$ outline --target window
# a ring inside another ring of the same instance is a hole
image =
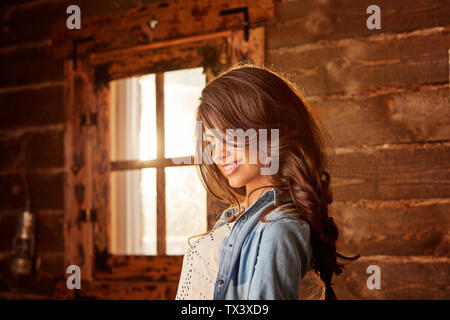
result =
[[[205,232],[207,228],[207,204],[206,191],[202,185],[195,166],[182,164],[173,159],[178,158],[194,157],[194,143],[195,115],[202,89],[206,84],[206,78],[202,68],[192,68],[145,75],[111,81],[111,114],[110,118],[111,140],[111,253],[126,255],[179,255],[184,253],[188,244],[187,240],[189,236]]]
[[[65,168],[68,168],[64,186],[65,218],[65,263],[78,265],[83,271],[83,289],[70,293],[80,298],[91,297],[107,299],[174,299],[182,265],[181,246],[187,247],[187,237],[205,231],[213,226],[226,204],[205,193],[193,165],[176,165],[172,160],[191,155],[188,139],[195,137],[176,121],[194,115],[191,109],[199,104],[182,103],[188,109],[181,109],[170,99],[188,100],[191,93],[198,98],[205,82],[209,82],[222,72],[242,61],[252,61],[258,64],[265,64],[265,25],[275,20],[275,4],[273,0],[246,2],[248,22],[241,11],[228,15],[220,14],[226,8],[242,8],[243,1],[232,0],[224,2],[207,0],[200,8],[198,3],[189,1],[166,5],[159,2],[150,3],[138,9],[120,10],[103,15],[84,18],[82,33],[67,29],[65,22],[52,27],[52,51],[57,59],[64,59],[65,90],[64,107],[67,115],[65,129]],[[206,77],[197,77],[192,86],[186,84],[188,70]],[[159,21],[155,29],[151,29],[148,23],[153,17]],[[187,125],[190,121],[183,119],[182,125]],[[60,285],[67,292],[64,280]],[[172,17],[184,17],[177,20]]]

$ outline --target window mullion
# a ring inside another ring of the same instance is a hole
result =
[[[166,255],[166,230],[165,207],[165,180],[164,167],[157,167],[156,177],[157,199],[157,255]],[[156,116],[157,138],[157,159],[160,160],[164,159],[165,151],[164,121],[164,73],[156,73]]]

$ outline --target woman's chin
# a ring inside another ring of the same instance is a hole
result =
[[[229,176],[228,179],[229,185],[234,188],[239,188],[245,186],[245,183],[238,177]]]

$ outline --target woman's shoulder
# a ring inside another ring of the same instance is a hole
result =
[[[287,203],[275,209],[269,213],[258,223],[258,227],[262,229],[266,234],[269,233],[276,236],[278,234],[282,235],[290,232],[301,233],[309,238],[310,231],[308,222],[303,218],[299,214],[296,208],[293,203]]]
[[[260,234],[259,249],[262,255],[269,257],[275,255],[280,259],[288,259],[291,261],[297,261],[309,267],[302,268],[302,277],[309,268],[312,258],[312,248],[310,227],[308,222],[298,214],[298,212],[291,206],[284,206],[269,213],[264,220],[259,222],[257,228],[260,228]]]
[[[265,217],[265,221],[269,220],[274,222],[282,219],[282,223],[287,223],[290,221],[294,220],[307,224],[306,220],[305,219],[301,217],[298,210],[292,202],[289,202],[278,207],[269,212]]]

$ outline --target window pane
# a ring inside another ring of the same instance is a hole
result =
[[[111,137],[111,161],[130,160],[150,160],[156,158],[156,103],[155,80],[155,74],[150,74],[139,77],[135,77],[111,81],[110,85],[111,89],[111,115],[110,119]]]
[[[157,249],[156,238],[157,230],[157,223],[156,219],[157,213],[156,173],[156,168],[147,168],[142,170],[142,178],[140,187],[142,200],[141,198],[143,221],[143,227],[142,250],[141,254],[152,255],[157,255]]]
[[[167,72],[164,73],[164,92],[165,151],[165,158],[190,156],[194,154],[195,113],[199,104],[199,100],[202,90],[206,84],[206,76],[202,73],[204,68],[195,68],[193,69],[186,69]]]
[[[199,234],[207,231],[207,206],[206,191],[201,183],[195,166],[182,166],[178,167],[169,167],[165,168],[166,182],[166,253],[174,255],[184,254],[188,246],[187,240],[190,236]]]
[[[156,153],[157,155],[156,146],[157,141],[156,138],[156,97],[155,74],[151,74],[140,77],[139,81],[140,85],[141,101],[141,119],[140,126],[141,124],[140,137],[140,160],[149,160],[156,159]]]
[[[156,255],[156,169],[150,167],[149,169],[121,171],[111,172],[111,245],[110,252],[113,254],[136,255]]]

